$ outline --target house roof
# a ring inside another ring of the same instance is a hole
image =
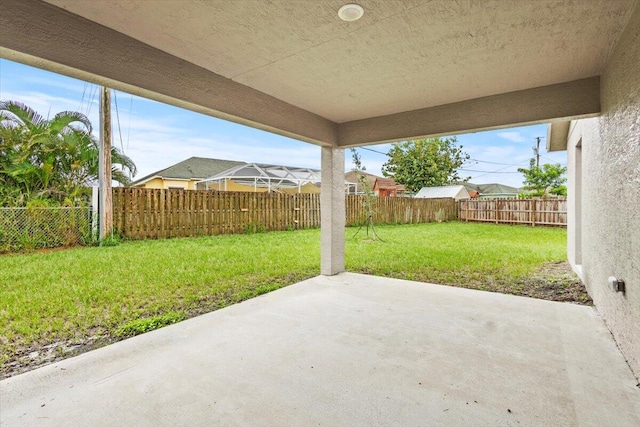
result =
[[[467,190],[478,191],[480,195],[503,194],[517,194],[521,191],[518,188],[509,186],[502,184],[497,183],[479,184],[468,183],[461,183]]]
[[[417,198],[455,198],[464,197],[469,198],[469,195],[466,189],[463,185],[449,185],[447,186],[428,187],[424,187],[414,196]]]
[[[132,185],[140,185],[156,177],[160,177],[166,179],[193,179],[202,180],[239,165],[245,165],[245,162],[199,157],[192,157],[173,165],[150,174],[134,182]]]
[[[482,184],[478,185],[480,194],[516,194],[520,192],[518,188],[496,183],[491,184]]]
[[[405,186],[400,184],[397,184],[393,178],[377,178],[374,183],[374,188],[376,187],[379,189],[393,189],[401,191],[405,190]]]

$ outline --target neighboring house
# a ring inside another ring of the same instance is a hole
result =
[[[348,190],[348,194],[364,194],[364,190],[363,185],[358,176],[362,175],[375,195],[381,197],[396,197],[405,195],[406,190],[404,186],[395,182],[392,178],[386,178],[365,172],[348,171],[350,172],[345,173],[345,181],[349,183],[355,183],[355,193],[352,185]]]
[[[469,193],[466,188],[462,185],[450,185],[446,186],[428,187],[424,187],[413,197],[418,198],[452,198],[456,200],[456,201],[461,200],[469,199],[470,197]]]
[[[476,198],[470,192],[477,192],[479,198],[516,198],[521,191],[518,188],[496,183],[482,184],[473,184],[468,182],[466,183],[461,183],[469,192],[472,198]]]
[[[137,187],[161,189],[186,189],[191,190],[195,189],[195,183],[229,169],[235,166],[247,164],[244,162],[198,157],[192,157],[190,158],[148,175],[134,182],[132,186]]]
[[[134,187],[162,189],[180,189],[191,190],[202,189],[222,191],[267,192],[274,191],[289,193],[320,193],[320,170],[316,169],[267,164],[250,163],[228,160],[196,157],[192,157],[183,161],[161,170],[148,175],[133,183]],[[355,188],[355,182],[345,182],[347,188]]]
[[[348,182],[356,183],[355,188],[351,188],[348,194],[364,194],[364,190],[363,185],[359,180],[358,175],[361,174],[369,185],[369,189],[373,190],[376,179],[383,178],[366,172],[348,171],[350,172],[345,173],[345,181]]]
[[[398,184],[391,178],[378,178],[374,181],[373,190],[377,197],[401,197],[405,193],[405,189],[404,185]]]

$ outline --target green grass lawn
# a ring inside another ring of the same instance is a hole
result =
[[[486,289],[490,289],[492,283],[501,282],[505,279],[512,281],[532,273],[545,262],[554,262],[566,260],[566,229],[455,222],[441,224],[426,224],[389,227],[375,227],[379,235],[386,243],[372,242],[364,239],[350,240],[347,247],[347,267],[349,271],[428,282]],[[348,238],[355,233],[349,233]]]
[[[104,343],[228,305],[319,274],[319,229],[258,234],[125,242],[113,247],[92,247],[0,256],[0,323],[3,365],[28,366],[30,362],[26,355],[56,343],[67,343],[57,349],[63,354],[75,345],[88,347],[87,342]],[[384,242],[365,240],[362,232],[354,239],[355,228],[347,229],[347,267],[348,271],[529,295],[527,278],[536,274],[545,263],[563,261],[566,257],[566,230],[558,228],[539,228],[451,222],[429,224],[376,227]]]

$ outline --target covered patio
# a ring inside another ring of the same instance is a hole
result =
[[[0,404],[3,426],[113,425],[150,426],[202,425],[273,426],[339,425],[359,426],[418,425],[637,426],[640,421],[640,394],[634,377],[594,308],[479,291],[347,273],[329,277],[320,276],[244,302],[29,372],[3,381]]]
[[[632,129],[615,117],[637,117],[636,88],[640,10],[636,0],[523,2],[519,1],[478,2],[361,0],[364,14],[358,21],[341,21],[337,12],[345,2],[330,0],[255,2],[228,1],[198,2],[129,0],[106,2],[63,0],[0,0],[0,56],[321,146],[321,276],[272,293],[0,382],[2,425],[594,425],[637,426],[640,422],[640,390],[625,357],[637,374],[637,288],[632,261],[628,261],[628,301],[609,292],[594,301],[625,314],[610,327],[592,308],[455,288],[345,273],[345,201],[344,196],[345,148],[385,142],[608,115],[612,120],[603,124],[608,129]],[[585,262],[587,287],[604,287],[604,280]],[[626,351],[624,358],[607,328],[608,325]],[[601,275],[617,267],[613,259]],[[619,139],[631,145],[637,136]]]

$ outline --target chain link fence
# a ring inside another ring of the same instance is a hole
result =
[[[23,251],[38,249],[90,244],[92,240],[92,215],[90,207],[22,208],[9,208],[1,207],[0,212],[0,253]]]

